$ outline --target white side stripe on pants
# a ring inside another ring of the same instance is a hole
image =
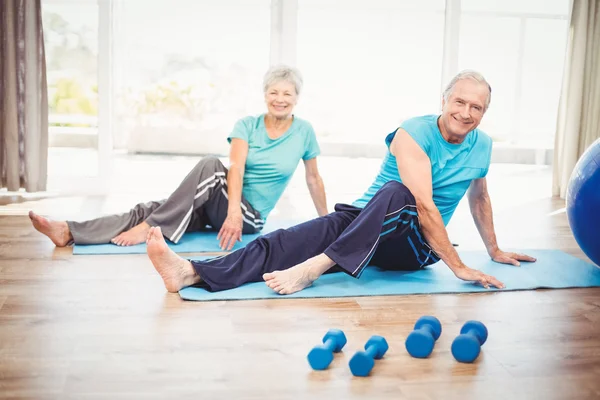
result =
[[[219,171],[214,174],[197,185],[197,192],[194,197],[194,201],[196,199],[208,190],[209,187],[214,187],[220,180],[220,178],[225,176],[225,172]],[[180,223],[178,227],[173,234],[169,239],[175,243],[179,241],[185,230],[189,224],[194,207],[193,203],[192,205]],[[206,189],[202,187],[206,185]]]
[[[363,260],[352,273],[353,275],[356,274],[363,265],[371,255],[373,251],[376,247],[379,241],[380,237],[381,236],[379,236],[369,252],[367,254]],[[399,213],[407,207],[411,207],[416,208],[416,206],[409,204],[408,204],[393,212],[391,212],[385,215],[385,217],[387,217],[391,215]]]
[[[243,203],[240,203],[241,207],[245,214],[246,214],[250,217],[253,218],[253,223],[244,216],[243,217],[244,221],[245,221],[252,226],[256,228],[256,227],[263,226],[265,222],[261,219],[255,218],[254,214],[250,213],[247,208]],[[225,189],[221,188],[222,192],[226,199],[228,199],[228,195]]]
[[[194,197],[194,201],[207,192],[211,188],[213,188],[220,183],[224,186],[221,190],[226,199],[228,199],[227,191],[225,189],[227,185],[224,172],[216,172],[214,175],[200,183],[197,187],[197,192]],[[181,236],[185,233],[185,229],[189,224],[194,208],[193,203],[192,205],[186,214],[178,227],[170,238],[171,241],[176,242],[180,240]],[[248,209],[243,203],[240,203],[243,212],[242,216],[244,221],[255,228],[261,228],[264,224],[264,220],[258,218],[252,213]],[[249,220],[246,215],[251,218]]]

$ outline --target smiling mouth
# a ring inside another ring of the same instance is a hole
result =
[[[456,120],[458,123],[462,124],[467,125],[471,124],[471,121],[465,122],[458,120],[456,117],[452,116],[452,118]]]

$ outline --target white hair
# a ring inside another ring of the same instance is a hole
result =
[[[488,95],[485,102],[484,107],[484,112],[488,109],[491,99],[491,94],[492,90],[490,85],[483,76],[482,74],[473,70],[463,70],[456,75],[450,82],[446,88],[443,93],[443,97],[446,102],[448,102],[449,98],[452,93],[457,82],[461,80],[467,79],[471,79],[481,84],[485,84],[488,89]]]
[[[295,86],[296,94],[299,95],[302,89],[303,84],[303,80],[302,76],[299,71],[295,68],[284,65],[279,65],[271,67],[264,76],[263,83],[263,87],[265,94],[269,87],[276,83],[281,81],[285,81],[291,83]]]

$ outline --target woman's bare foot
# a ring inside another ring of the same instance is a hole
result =
[[[336,264],[334,261],[324,254],[320,254],[286,270],[263,274],[263,278],[268,286],[276,292],[280,294],[291,294],[299,291],[309,286],[325,272]]]
[[[58,247],[66,247],[73,239],[66,221],[54,221],[38,215],[31,211],[29,213],[29,217],[35,229],[46,236]]]
[[[149,224],[144,221],[129,230],[118,235],[115,238],[111,239],[111,242],[119,246],[130,246],[142,243],[146,241],[150,228]]]
[[[147,253],[155,268],[163,279],[166,289],[170,292],[175,293],[185,287],[193,285],[201,281],[200,277],[195,271],[190,262],[180,257],[169,248],[163,237],[160,227],[153,227],[148,231],[147,238]]]

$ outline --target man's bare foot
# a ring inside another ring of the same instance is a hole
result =
[[[111,240],[112,243],[121,246],[130,246],[142,243],[146,241],[150,228],[149,224],[144,221],[129,230],[118,235]]]
[[[58,247],[66,247],[71,241],[73,239],[66,221],[54,221],[43,217],[36,214],[32,211],[29,212],[29,217],[35,229],[46,236]]]
[[[169,248],[163,237],[160,227],[153,227],[148,231],[147,238],[147,253],[155,268],[163,279],[166,289],[170,292],[175,293],[185,287],[193,285],[201,281],[200,277],[195,271],[190,262],[180,257]]]
[[[334,261],[324,254],[320,254],[286,270],[272,272],[263,274],[263,278],[268,286],[276,292],[280,294],[291,294],[299,291],[309,286],[326,271],[335,265]]]

